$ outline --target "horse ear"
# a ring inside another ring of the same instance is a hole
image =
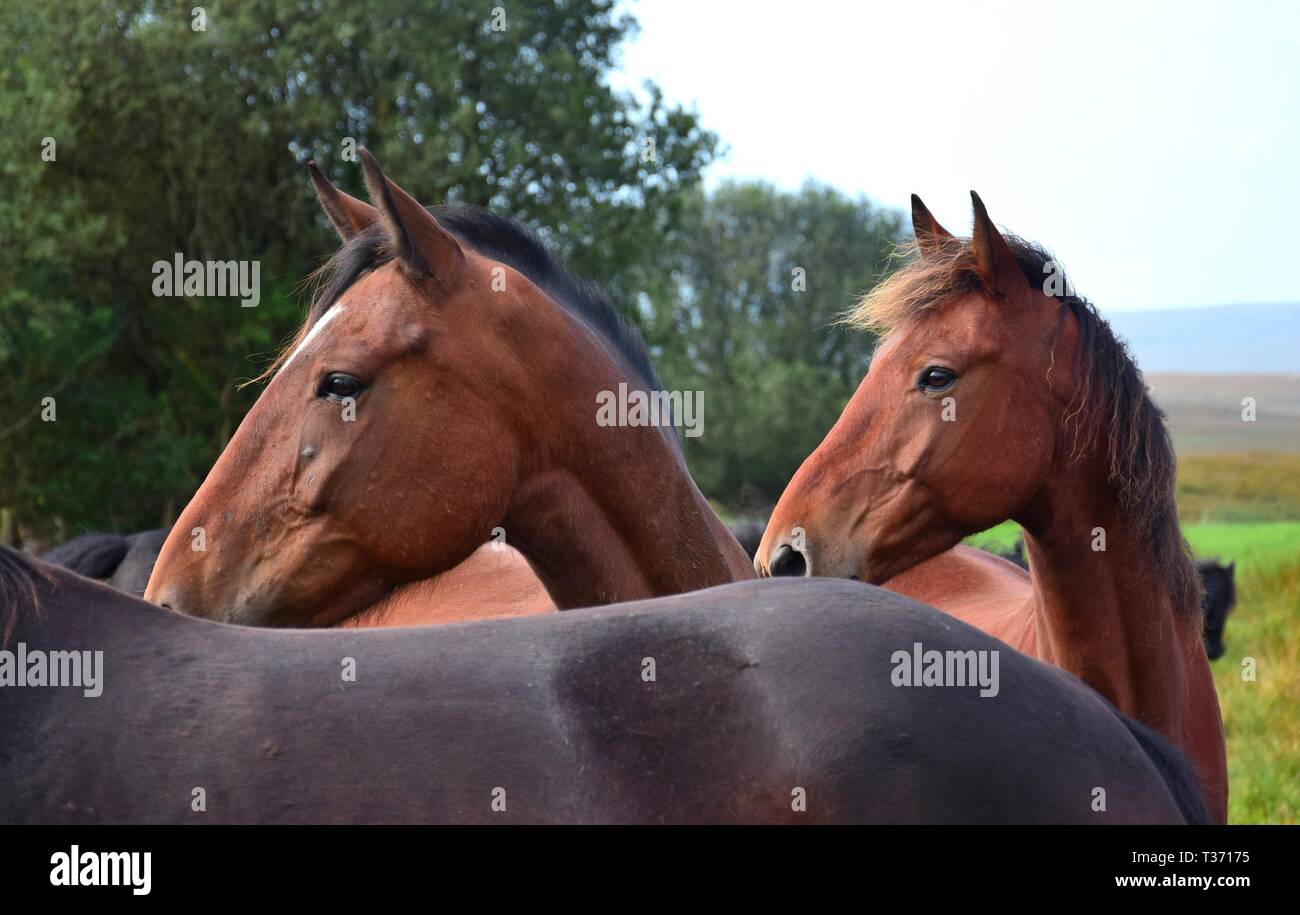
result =
[[[1010,247],[991,220],[978,194],[971,190],[974,213],[974,226],[971,244],[976,258],[976,268],[985,289],[999,296],[1011,298],[1028,289],[1028,283]]]
[[[375,158],[365,147],[360,147],[360,153],[365,181],[370,195],[386,228],[395,256],[406,271],[416,276],[432,276],[445,287],[450,287],[464,267],[465,255],[458,241],[417,201],[385,176]]]
[[[911,198],[913,230],[923,260],[931,258],[938,254],[945,242],[954,236],[938,223],[936,219],[916,194],[912,194]]]
[[[376,221],[379,216],[378,211],[372,206],[341,191],[330,182],[313,160],[308,165],[309,175],[318,199],[331,223],[345,242]]]

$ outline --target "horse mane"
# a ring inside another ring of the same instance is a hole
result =
[[[39,616],[41,608],[38,586],[52,582],[52,577],[23,554],[8,547],[0,546],[0,649],[8,646],[15,630],[21,613],[26,609]]]
[[[1045,248],[1009,233],[1002,233],[1032,289],[1044,289],[1044,279],[1053,271],[1063,292],[1053,295],[1062,310],[1074,316],[1080,331],[1079,352],[1082,382],[1065,414],[1076,462],[1095,453],[1107,461],[1109,481],[1116,489],[1122,514],[1154,548],[1156,561],[1177,612],[1190,616],[1199,611],[1202,590],[1189,547],[1181,533],[1175,500],[1176,459],[1162,410],[1151,400],[1143,376],[1125,345],[1089,300],[1075,294],[1054,257]],[[843,319],[845,324],[885,336],[918,314],[934,310],[958,296],[982,289],[971,240],[947,237],[934,254],[921,258],[915,241],[901,247],[900,254],[912,260],[873,288]]]
[[[573,274],[557,260],[535,233],[515,220],[480,207],[463,204],[452,204],[427,208],[441,226],[474,251],[509,266],[521,273],[564,309],[594,331],[621,361],[652,390],[663,389],[641,333],[615,307],[598,285]],[[280,367],[322,315],[339,297],[365,274],[393,260],[384,228],[377,221],[351,238],[310,278],[317,288],[303,324],[262,377],[269,377]]]

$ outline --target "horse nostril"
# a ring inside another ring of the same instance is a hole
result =
[[[769,564],[769,571],[772,576],[786,576],[797,577],[807,575],[807,562],[802,552],[796,550],[787,544],[782,544],[778,549]]]
[[[151,596],[150,601],[165,610],[178,613],[177,606],[179,602],[175,587],[168,586],[160,589]]]

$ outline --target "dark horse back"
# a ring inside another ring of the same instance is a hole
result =
[[[99,694],[68,687],[0,688],[0,822],[89,823],[1182,823],[1167,753],[1073,677],[1025,656],[940,612],[868,585],[830,579],[753,580],[667,598],[508,620],[384,630],[265,630],[185,618],[66,572],[0,550],[0,610],[12,650],[103,652]],[[920,642],[928,649],[999,652],[999,690],[985,699],[975,687],[906,688],[893,683],[894,654]],[[1096,786],[1106,786],[1107,809],[1092,809]],[[207,801],[202,813],[191,805],[199,788]]]

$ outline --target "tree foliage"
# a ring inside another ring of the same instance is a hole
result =
[[[5,4],[0,16],[0,176],[0,369],[13,383],[0,403],[0,505],[17,512],[22,529],[36,536],[154,526],[193,491],[257,393],[237,385],[263,367],[249,355],[269,353],[301,317],[296,285],[335,245],[306,185],[303,164],[313,157],[345,188],[360,192],[359,168],[343,159],[347,138],[370,147],[402,184],[426,202],[457,200],[497,207],[537,227],[576,267],[627,300],[656,284],[660,240],[673,235],[682,196],[712,157],[715,140],[688,111],[665,104],[651,85],[641,100],[611,90],[607,80],[618,47],[635,26],[607,0],[511,3],[502,29],[488,6],[447,0],[372,0],[357,4],[326,4],[310,0],[211,0],[199,30],[192,3],[91,0],[77,4]],[[151,265],[178,252],[193,260],[257,259],[261,270],[261,304],[246,310],[234,299],[156,298],[151,291]],[[57,403],[56,422],[42,422],[40,402],[51,395]],[[54,142],[55,161],[42,158],[47,138]]]
[[[875,279],[900,228],[897,215],[814,184],[789,194],[760,183],[730,183],[706,194],[698,184],[717,142],[690,111],[665,103],[653,84],[636,97],[611,90],[608,78],[635,23],[608,0],[553,0],[494,7],[455,0],[372,0],[364,4],[327,4],[312,0],[213,0],[203,6],[154,0],[85,0],[75,6],[5,4],[0,14],[0,263],[0,370],[10,382],[0,403],[0,509],[36,542],[98,529],[137,530],[166,522],[194,491],[259,391],[239,383],[256,375],[301,318],[300,283],[337,245],[308,188],[303,165],[314,157],[341,187],[361,195],[360,168],[346,157],[353,145],[368,145],[401,183],[424,202],[463,201],[492,207],[531,224],[575,271],[603,285],[645,331],[669,389],[705,392],[704,436],[686,441],[691,466],[706,495],[735,507],[773,500],[833,422],[866,367],[870,342],[833,322]],[[156,297],[151,266],[176,254],[198,261],[258,261],[261,304],[243,309],[236,298]],[[41,413],[52,396],[56,421]]]
[[[684,211],[680,242],[673,265],[674,295],[654,311],[650,334],[659,351],[661,366],[669,386],[704,392],[704,435],[686,439],[687,453],[696,479],[707,494],[742,510],[775,501],[799,464],[820,442],[867,370],[872,342],[862,334],[839,326],[837,320],[885,270],[903,230],[899,214],[812,183],[795,192],[782,192],[760,182],[726,183],[710,194],[694,193]]]

